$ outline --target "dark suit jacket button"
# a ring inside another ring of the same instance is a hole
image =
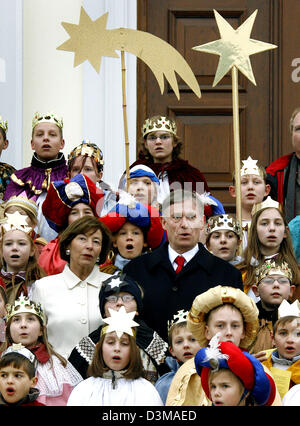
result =
[[[173,285],[172,289],[174,292],[178,291],[178,287],[174,286]]]

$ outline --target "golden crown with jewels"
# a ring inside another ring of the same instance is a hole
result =
[[[0,126],[4,131],[6,133],[8,129],[8,125],[6,120],[3,120],[1,114],[0,117]]]
[[[179,324],[180,323],[186,322],[187,320],[188,311],[180,310],[173,316],[173,320],[168,321],[167,325],[168,327],[168,331],[175,325]]]
[[[22,295],[16,300],[15,300],[14,304],[8,304],[6,305],[7,313],[7,321],[12,317],[18,314],[23,313],[30,313],[35,315],[39,317],[45,326],[46,322],[45,316],[40,303],[36,303],[30,300],[28,297]]]
[[[206,234],[208,235],[215,231],[223,230],[232,231],[238,235],[240,238],[241,231],[241,227],[238,221],[234,216],[227,214],[222,214],[220,215],[212,216],[207,220],[206,229]]]
[[[63,120],[62,118],[57,116],[56,114],[52,112],[42,113],[36,112],[32,120],[32,129],[34,129],[36,125],[42,122],[48,122],[56,124],[61,130],[63,127]]]
[[[269,275],[282,275],[286,277],[291,281],[292,281],[293,276],[292,271],[287,263],[288,262],[279,262],[274,259],[267,259],[263,264],[256,268],[255,275],[256,279],[255,282],[256,286],[261,280]]]
[[[85,156],[89,157],[94,158],[97,164],[104,165],[103,154],[100,148],[89,140],[83,140],[82,143],[73,149],[68,156],[68,163],[78,156]]]
[[[150,118],[146,119],[142,127],[142,133],[143,137],[152,132],[159,131],[166,131],[171,133],[176,136],[177,136],[177,127],[175,122],[167,117],[163,116],[157,116]]]

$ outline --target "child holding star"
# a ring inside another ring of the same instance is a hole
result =
[[[73,406],[163,406],[162,402],[155,388],[150,382],[143,378],[144,373],[141,360],[140,353],[135,341],[135,327],[139,325],[133,320],[136,312],[131,312],[127,313],[123,305],[118,312],[110,308],[110,316],[103,321],[108,325],[102,328],[100,340],[96,347],[92,363],[89,368],[89,373],[90,377],[77,385],[73,390],[66,405]]]

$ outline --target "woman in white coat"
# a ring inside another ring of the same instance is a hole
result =
[[[32,300],[41,304],[48,321],[47,327],[49,340],[55,350],[67,359],[75,345],[85,336],[89,334],[101,324],[102,319],[100,314],[98,297],[103,281],[111,276],[99,271],[99,264],[104,262],[111,245],[111,234],[104,224],[94,217],[86,216],[72,223],[60,236],[60,257],[68,262],[62,273],[46,277],[36,281],[33,287]]]

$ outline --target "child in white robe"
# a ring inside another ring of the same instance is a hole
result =
[[[127,313],[123,305],[118,312],[110,308],[110,317],[105,319],[104,322],[109,325],[102,328],[100,341],[97,343],[92,362],[88,369],[89,378],[79,383],[73,390],[66,405],[71,406],[162,406],[163,404],[156,389],[150,382],[143,378],[144,373],[140,353],[135,341],[134,332],[131,328],[139,325],[133,320],[135,312]]]

